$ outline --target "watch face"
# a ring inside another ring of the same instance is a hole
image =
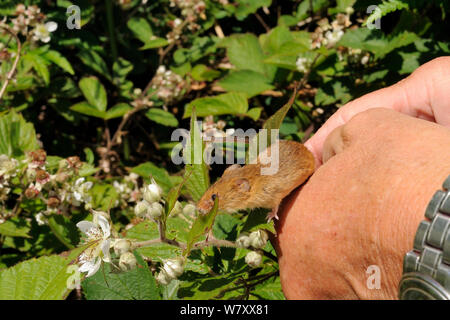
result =
[[[441,285],[431,277],[422,273],[414,272],[404,274],[400,283],[399,288],[399,299],[404,300],[450,300],[450,296],[443,286]]]

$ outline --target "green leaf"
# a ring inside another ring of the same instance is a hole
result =
[[[4,236],[17,237],[32,238],[29,234],[31,227],[30,228],[30,223],[23,219],[22,219],[16,217],[9,219],[3,223],[0,224],[0,234]]]
[[[104,270],[100,270],[93,276],[85,279],[82,283],[83,290],[87,300],[161,300],[161,293],[151,272],[147,264],[138,253],[134,252],[137,262],[137,267],[127,272],[113,273],[110,264],[104,264]]]
[[[130,171],[139,175],[145,179],[150,179],[148,178],[153,177],[158,184],[163,188],[164,192],[166,192],[174,186],[167,171],[163,168],[158,167],[154,164],[150,162],[146,162],[139,165],[134,168]]]
[[[106,117],[106,113],[98,110],[87,102],[82,102],[74,105],[70,107],[71,110],[90,116],[99,117],[97,118],[105,119]]]
[[[181,249],[177,247],[163,243],[158,243],[150,246],[139,248],[137,251],[141,254],[152,259],[160,262],[165,259],[174,258],[181,254]],[[182,218],[169,216],[166,221],[166,234],[168,238],[183,242],[186,242],[190,228],[190,224],[186,219]],[[153,240],[159,238],[159,234],[157,225],[149,220],[144,222],[140,223],[126,231],[126,238],[141,241]]]
[[[310,5],[311,1],[307,0],[309,1],[302,1],[298,6],[296,16],[299,20],[303,20],[307,18],[310,14]],[[312,0],[313,8],[313,12],[316,12],[329,5],[329,1],[327,0]]]
[[[125,103],[118,103],[111,108],[107,110],[105,118],[107,120],[115,118],[123,117],[126,113],[133,109],[129,104]]]
[[[95,77],[84,77],[79,82],[79,86],[83,94],[90,105],[95,107],[98,111],[105,112],[107,105],[107,95],[105,89],[99,80]]]
[[[67,283],[70,277],[73,277],[76,271],[70,272],[69,265],[80,251],[76,249],[66,258],[59,256],[47,256],[22,262],[6,270],[0,271],[0,300],[60,300],[65,299],[70,291],[67,287]]]
[[[190,137],[185,147],[183,156],[186,164],[184,177],[187,179],[185,183],[186,188],[194,201],[198,201],[210,185],[209,178],[208,169],[203,157],[204,151],[204,144],[202,140],[201,131],[197,122],[196,111],[197,110],[193,109],[190,124]]]
[[[218,198],[215,198],[214,205],[210,212],[203,215],[201,213],[194,222],[189,232],[187,240],[187,247],[183,253],[184,256],[188,256],[196,241],[203,235],[207,234],[212,228],[216,217],[218,212]]]
[[[246,114],[248,107],[247,95],[245,93],[233,92],[223,94],[212,97],[199,98],[186,105],[184,114],[182,118],[188,118],[191,114],[193,106],[196,108],[198,116],[203,117],[210,115],[221,115],[225,114],[240,115]]]
[[[43,55],[45,59],[55,64],[65,71],[72,75],[76,74],[75,73],[69,61],[61,54],[57,51],[53,50],[49,50]]]
[[[260,117],[261,113],[263,109],[262,107],[257,107],[255,108],[251,108],[246,114],[247,116],[251,118],[255,121],[257,121]]]
[[[129,19],[127,23],[128,28],[132,31],[135,37],[145,44],[149,42],[153,36],[153,32],[150,25],[149,24],[144,18],[138,18],[134,17],[130,19]]]
[[[53,215],[48,218],[48,224],[53,233],[66,247],[70,249],[74,249],[76,244],[78,244],[80,240],[78,229],[75,225],[70,219],[61,215]]]
[[[21,115],[12,110],[8,113],[0,116],[0,154],[4,154],[10,157],[21,157],[25,152],[39,149],[33,124],[31,123],[27,123]]]
[[[265,75],[267,78],[272,79],[276,70],[272,66],[266,65],[263,61],[265,57],[262,49],[256,36],[252,34],[238,34],[225,38],[221,44],[227,48],[227,54],[230,61],[238,70],[251,70]]]
[[[267,216],[268,210],[266,209],[255,209],[250,212],[241,231],[240,232],[240,233],[247,232],[251,232],[260,229],[264,229],[276,234],[273,221],[267,222]]]
[[[232,71],[226,76],[217,83],[227,91],[231,91],[240,92],[246,93],[249,98],[254,96],[264,91],[273,89],[275,87],[270,84],[270,80],[266,79],[264,75],[254,71],[246,70],[240,70],[236,71]]]
[[[201,81],[211,81],[215,79],[220,76],[221,73],[219,71],[208,68],[206,65],[202,64],[198,64],[192,69],[191,74],[191,75],[194,80]]]
[[[23,59],[29,61],[36,72],[44,81],[46,85],[48,85],[50,81],[50,73],[47,66],[48,63],[46,59],[45,59],[41,56],[31,51],[29,52],[23,56]]]
[[[419,36],[414,33],[406,31],[396,35],[387,37],[379,30],[364,28],[348,30],[343,36],[339,42],[340,45],[357,49],[366,50],[374,53],[376,58],[381,58],[390,52],[398,48],[409,45],[415,41],[420,39]]]
[[[107,79],[111,81],[112,79],[111,75],[108,69],[107,65],[101,56],[96,52],[92,50],[82,49],[78,54],[78,56],[83,63],[95,71],[102,75]]]
[[[163,47],[169,44],[169,42],[168,40],[164,38],[158,37],[153,36],[151,40],[148,41],[145,45],[138,49],[141,50],[146,50],[150,49]]]
[[[237,0],[236,2],[238,6],[237,7],[234,14],[238,20],[242,20],[246,18],[247,16],[256,12],[259,8],[264,7],[268,7],[270,6],[272,1],[270,0]]]
[[[175,116],[171,113],[167,111],[160,109],[155,108],[151,108],[145,113],[146,117],[155,122],[165,126],[176,127],[177,127],[179,123]]]

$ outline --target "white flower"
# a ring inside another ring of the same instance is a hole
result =
[[[40,213],[36,214],[35,218],[37,223],[39,224],[37,225],[45,225],[47,221],[43,212],[38,212]]]
[[[102,260],[105,262],[111,262],[109,250],[110,250],[110,240],[109,238],[111,233],[110,229],[110,225],[107,219],[100,213],[94,211],[94,217],[93,222],[87,221],[82,221],[77,223],[77,227],[86,235],[86,243],[90,246],[80,255],[79,260],[80,265],[79,270],[81,272],[87,272],[87,277],[94,275],[100,267]]]
[[[327,31],[325,34],[325,37],[329,46],[333,46],[341,39],[344,34],[344,31],[340,30],[335,30],[331,31]]]
[[[34,30],[33,40],[37,41],[39,40],[45,43],[47,43],[50,41],[51,37],[50,38],[50,33],[56,31],[56,30],[58,26],[56,22],[50,21],[44,24],[37,24]]]
[[[76,206],[78,206],[82,203],[90,203],[92,199],[92,198],[88,193],[88,191],[92,188],[93,184],[93,183],[89,181],[85,182],[85,178],[83,177],[76,180],[74,185],[72,188],[72,192],[68,200],[72,200],[72,204]]]
[[[260,265],[262,261],[262,255],[259,253],[255,251],[252,251],[248,253],[245,258],[245,262],[251,267],[254,268],[260,266]]]
[[[0,176],[1,176],[5,179],[9,179],[10,177],[14,177],[16,174],[16,168],[19,162],[15,159],[10,159],[8,156],[4,155],[0,155]]]
[[[296,62],[297,70],[303,73],[306,73],[310,65],[310,61],[308,58],[302,57],[298,57]]]

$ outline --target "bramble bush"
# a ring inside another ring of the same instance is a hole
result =
[[[276,253],[268,238],[269,233],[275,233],[273,222],[266,222],[264,209],[223,215],[216,207],[204,216],[198,214],[194,204],[224,170],[225,165],[174,164],[171,156],[179,141],[172,141],[172,132],[178,128],[192,129],[184,154],[194,154],[194,145],[206,147],[201,138],[233,136],[234,128],[278,128],[283,139],[304,141],[341,105],[368,92],[397,82],[426,61],[449,53],[447,25],[449,5],[446,1],[284,0],[187,0],[23,1],[1,0],[0,9],[0,299],[284,299],[280,283]],[[297,87],[296,100],[286,103]],[[201,128],[197,127],[197,117],[203,120]],[[192,133],[201,130],[200,139]]]

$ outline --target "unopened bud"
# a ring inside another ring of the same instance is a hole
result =
[[[247,248],[251,245],[251,241],[249,236],[247,236],[249,235],[245,233],[243,234],[242,234],[237,238],[236,243],[239,247],[243,248]]]
[[[249,235],[249,237],[251,242],[251,246],[257,249],[259,249],[264,248],[268,240],[268,233],[263,230],[258,230],[253,232]]]
[[[134,269],[136,267],[137,261],[133,253],[129,252],[126,252],[120,256],[119,262],[119,266],[121,270],[126,271]]]
[[[177,200],[173,208],[170,213],[170,215],[175,216],[181,213],[183,210],[182,204],[178,201]]]
[[[114,247],[114,252],[118,255],[122,255],[130,251],[131,243],[131,241],[126,239],[118,239],[114,242],[113,249]]]
[[[187,203],[183,209],[183,214],[190,216],[194,216],[196,211],[196,209],[195,205],[188,203],[188,205]]]
[[[160,271],[160,272],[157,276],[157,281],[162,284],[167,284],[172,280],[178,278],[184,271],[184,258],[182,257],[177,257],[179,258],[169,259],[164,261],[164,264]]]
[[[47,205],[48,207],[53,209],[58,207],[59,206],[61,202],[60,201],[57,197],[50,197],[47,202]]]
[[[151,207],[148,203],[148,202],[144,200],[137,203],[134,209],[135,215],[138,217],[144,217],[150,209]]]
[[[261,265],[262,260],[262,256],[259,252],[253,251],[252,251],[248,253],[245,258],[245,261],[250,267],[255,268]]]
[[[152,203],[160,201],[161,199],[162,190],[152,177],[152,183],[147,186],[144,190],[143,195],[144,201],[145,199],[148,203]]]
[[[151,207],[148,213],[153,219],[157,219],[162,215],[163,211],[164,210],[162,205],[160,203],[156,202],[155,202],[151,204]]]

